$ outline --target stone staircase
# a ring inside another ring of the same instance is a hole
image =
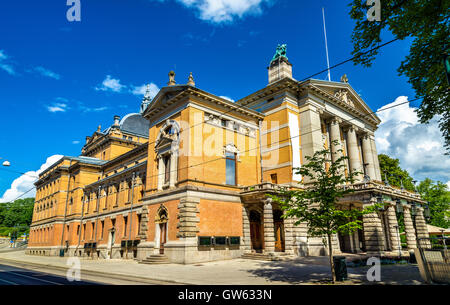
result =
[[[167,256],[159,254],[160,255],[151,255],[138,263],[147,264],[169,264],[170,262]]]
[[[266,253],[245,253],[240,257],[243,259],[259,260],[266,261],[282,261],[294,259],[297,256],[286,254],[288,253],[277,253],[277,255],[270,254]]]

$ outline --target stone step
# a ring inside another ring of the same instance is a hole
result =
[[[170,262],[167,256],[159,254],[160,255],[151,255],[140,262],[140,263],[147,264],[166,264],[170,263]]]
[[[246,259],[256,260],[273,261],[279,260],[280,259],[275,256],[272,256],[267,254],[259,253],[246,253],[242,255],[241,258]]]

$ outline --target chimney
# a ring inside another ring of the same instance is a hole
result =
[[[119,127],[120,117],[121,116],[115,115],[114,118],[114,122],[113,127],[117,127],[117,128]]]

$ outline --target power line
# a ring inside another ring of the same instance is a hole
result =
[[[397,38],[392,40],[378,46],[370,49],[370,50],[360,53],[357,55],[352,57],[326,69],[316,73],[304,78],[297,83],[300,83],[310,79],[315,76],[319,75],[330,70],[338,67],[355,59],[360,57],[361,56],[386,46],[400,39]],[[246,102],[248,103],[243,103],[235,108],[228,110],[224,112],[220,112],[219,117],[219,118],[223,118],[223,116],[234,111],[241,109],[249,104],[251,101]],[[180,134],[193,128],[201,125],[206,123],[202,121],[201,123],[198,123],[191,126],[185,129],[181,130],[179,134]],[[156,143],[156,139],[155,141],[147,143],[150,145]]]
[[[297,82],[301,83],[313,77],[321,74],[349,62],[361,56],[381,48],[390,44],[400,39],[398,38],[392,40],[371,49],[367,51],[360,53],[353,57],[339,63],[331,67],[311,75]],[[219,117],[220,118],[229,113],[240,109],[244,107],[250,103],[250,101],[242,104],[235,108],[229,110],[220,114]],[[179,134],[183,132],[187,131],[197,126],[204,124],[204,122],[200,122],[202,123],[195,124],[186,129],[181,130]],[[222,159],[221,157],[220,159],[210,160],[203,163],[197,165],[193,165],[182,169],[192,168],[192,167],[201,165]],[[19,198],[32,190],[34,187],[23,194],[18,197]],[[156,143],[156,139],[155,141],[144,144],[149,145]],[[299,136],[307,134],[308,133],[301,134],[295,137],[299,137]],[[294,137],[288,139],[282,140],[285,141],[294,138]],[[163,174],[159,174],[150,177],[158,176]],[[249,151],[259,148],[257,147],[250,150]],[[369,115],[377,112],[373,112],[368,114]],[[314,130],[310,133],[317,131],[318,130]],[[411,102],[417,100],[417,99],[410,101]],[[402,105],[403,104],[395,105],[397,106]],[[386,108],[382,110],[390,109]],[[389,107],[392,108],[394,107]],[[277,141],[280,142],[282,141]]]
[[[402,103],[383,108],[374,112],[370,112],[363,117],[373,114],[397,107],[405,104],[413,102],[419,99],[420,98],[417,98],[410,101],[402,102]],[[223,157],[222,157],[210,160],[193,165],[178,169],[171,171],[169,171],[170,173],[185,169],[187,169],[206,164],[221,160],[223,160]],[[300,137],[314,132],[320,131],[323,129],[319,128],[318,129],[312,130],[308,132],[302,133],[296,136],[291,137],[271,143],[270,146],[271,146],[278,143]],[[247,150],[242,152],[242,153],[246,153],[259,148],[261,149],[264,147],[269,147],[269,145],[264,145],[266,146],[258,146]],[[165,175],[165,173],[161,173],[163,174],[158,174],[150,176],[147,176],[147,178],[157,177],[163,175]],[[343,122],[347,122],[347,123],[356,119],[358,118],[351,118],[353,119],[343,120]]]

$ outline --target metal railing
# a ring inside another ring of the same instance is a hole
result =
[[[435,237],[431,238],[422,238],[418,239],[417,252],[416,256],[420,271],[422,276],[427,283],[445,283],[450,284],[450,248],[449,244],[450,238],[440,237]]]

